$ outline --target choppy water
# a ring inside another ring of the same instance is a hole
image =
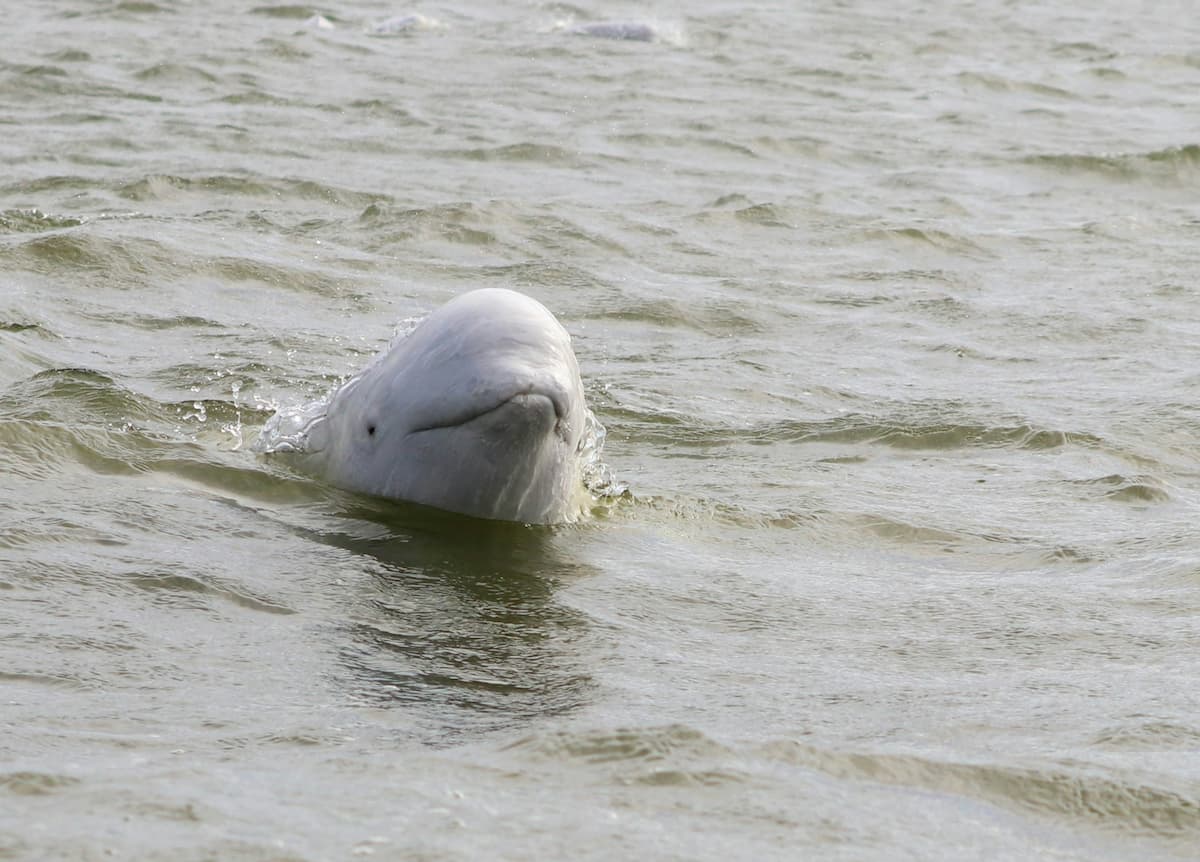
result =
[[[5,16],[0,52],[0,857],[22,859],[615,859],[1191,859],[1200,845],[1200,457],[1200,313],[1196,277],[1200,236],[1200,21],[1189,4],[843,3],[823,7],[593,4],[269,5],[55,0]],[[249,451],[273,409],[321,397],[415,316],[482,284],[520,288],[545,302],[573,333],[591,404],[609,432],[604,458],[632,494],[571,529],[482,524],[339,493]]]

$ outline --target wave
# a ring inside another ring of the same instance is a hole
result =
[[[573,168],[580,168],[586,165],[577,151],[538,142],[519,142],[506,145],[465,149],[437,151],[429,155],[449,159],[457,158],[480,162],[531,162],[543,167],[550,166]]]
[[[987,249],[961,234],[952,232],[928,228],[905,227],[867,229],[861,233],[864,239],[871,241],[884,241],[888,243],[920,248],[932,248],[937,250],[975,258],[989,258],[993,256]]]
[[[969,71],[959,73],[954,77],[965,88],[981,88],[995,92],[1013,92],[1024,93],[1064,100],[1073,100],[1079,98],[1076,94],[1065,89],[1033,81],[1023,81],[996,75]]]
[[[301,5],[277,4],[279,5],[266,5],[253,7],[249,10],[250,14],[262,16],[270,18],[290,20],[306,20],[316,14],[313,6]]]
[[[109,279],[127,279],[146,276],[153,272],[169,272],[179,267],[178,255],[158,241],[142,237],[134,238],[115,238],[84,230],[52,230],[15,245],[0,248],[0,259],[6,258],[19,268],[49,275],[59,275],[64,268],[78,273],[103,271]]]
[[[539,760],[579,762],[591,766],[610,767],[624,772],[633,771],[643,779],[642,783],[656,783],[645,780],[654,775],[661,776],[664,770],[671,775],[681,777],[689,774],[685,763],[725,758],[731,753],[729,749],[697,730],[681,723],[662,726],[550,732],[521,738],[507,746],[506,750]],[[715,770],[704,768],[703,773],[712,774]],[[645,771],[648,767],[653,771],[648,776]]]
[[[126,89],[92,79],[80,72],[53,65],[22,65],[1,63],[0,70],[9,74],[0,76],[0,97],[12,97],[18,100],[28,99],[45,100],[50,97],[56,98],[78,96],[93,100],[124,100],[155,103],[163,102],[163,98],[155,94]]]
[[[20,796],[45,796],[80,783],[80,779],[69,775],[44,772],[24,771],[0,773],[0,785],[6,792]]]
[[[292,615],[295,610],[267,596],[257,595],[234,581],[215,576],[210,573],[189,573],[178,567],[171,571],[148,572],[128,575],[121,582],[127,586],[150,593],[160,599],[160,603],[175,607],[196,606],[205,607],[214,599],[229,603],[241,608],[276,615]]]
[[[635,440],[652,443],[669,443],[684,447],[722,446],[737,443],[762,444],[781,443],[814,444],[828,443],[881,445],[892,449],[953,451],[957,450],[1000,448],[1041,451],[1075,445],[1090,448],[1106,448],[1106,440],[1092,433],[1040,427],[1032,423],[994,424],[964,421],[908,420],[859,413],[818,420],[779,420],[762,422],[743,427],[719,425],[669,413],[613,405],[605,410],[631,431]]]
[[[618,303],[607,304],[586,314],[586,320],[607,320],[643,323],[666,328],[685,328],[716,337],[724,337],[762,332],[765,328],[763,323],[745,313],[743,305],[729,300],[707,303],[676,300],[666,298],[654,299],[627,298]]]
[[[1044,154],[1025,157],[1022,161],[1026,164],[1064,174],[1091,174],[1119,180],[1146,180],[1171,181],[1181,179],[1194,179],[1200,167],[1200,144],[1190,144],[1137,153],[1097,154],[1065,153],[1061,154]]]
[[[171,174],[151,174],[120,186],[117,191],[122,198],[137,202],[157,200],[192,194],[207,196],[235,197],[266,200],[274,204],[289,200],[300,201],[319,201],[343,207],[362,208],[387,199],[385,195],[373,192],[362,192],[308,180],[247,175],[216,174],[195,176]]]
[[[23,231],[29,237],[12,244],[0,245],[0,261],[11,268],[59,278],[64,270],[71,271],[79,282],[102,277],[106,284],[126,286],[159,282],[166,274],[177,278],[181,272],[196,276],[211,276],[225,283],[256,282],[288,290],[324,296],[348,297],[345,280],[320,267],[294,257],[282,258],[268,251],[256,257],[218,254],[202,256],[183,244],[137,235],[115,235],[113,231],[97,227],[97,222],[82,220],[76,225],[71,217],[58,217],[61,227],[46,226],[41,232]],[[32,229],[41,220],[33,219],[24,223]],[[127,218],[146,218],[137,213]]]
[[[1171,495],[1161,481],[1155,477],[1143,474],[1128,476],[1121,474],[1113,474],[1093,479],[1077,480],[1072,483],[1094,496],[1113,501],[1139,505],[1165,502],[1171,499]]]
[[[85,219],[77,216],[57,215],[48,214],[36,208],[29,209],[12,209],[0,211],[0,233],[36,233],[52,231],[81,225],[85,223]]]
[[[901,786],[980,799],[1016,811],[1086,823],[1104,830],[1138,836],[1170,837],[1192,841],[1200,837],[1200,796],[1193,789],[1179,790],[1156,787],[1139,779],[1123,780],[1118,774],[1106,769],[1111,778],[1083,768],[944,762],[916,756],[832,751],[798,743],[772,743],[762,748],[762,754],[839,778]]]
[[[0,463],[11,473],[33,480],[80,468],[102,475],[137,475],[149,472],[171,473],[197,483],[238,493],[274,495],[291,483],[266,467],[234,461],[227,455],[239,447],[244,424],[260,425],[271,412],[262,408],[218,399],[164,403],[130,391],[105,374],[82,368],[60,368],[42,371],[0,392]]]
[[[423,254],[429,254],[431,243],[446,242],[458,247],[469,247],[487,255],[482,266],[470,267],[470,279],[482,276],[515,279],[512,284],[558,284],[554,278],[565,278],[567,284],[600,286],[602,281],[569,260],[598,259],[606,266],[636,257],[626,246],[610,239],[608,227],[586,224],[538,206],[530,207],[496,199],[478,202],[457,201],[425,206],[400,206],[383,200],[370,203],[353,222],[334,222],[327,225],[329,235],[338,236],[347,228],[356,233],[355,243],[372,250],[387,249],[397,243],[411,244]],[[515,264],[495,264],[496,259],[523,261]]]

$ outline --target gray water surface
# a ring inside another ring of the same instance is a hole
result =
[[[511,3],[278,5],[54,0],[6,15],[0,53],[0,859],[251,859],[1191,859],[1200,845],[1200,457],[1200,301],[1200,21],[1191,5],[851,2],[822,6]],[[629,493],[602,500],[586,523],[552,530],[479,522],[339,492],[250,451],[271,413],[321,397],[423,314],[480,285],[522,289],[550,307],[573,335],[592,407],[609,432],[603,458]]]

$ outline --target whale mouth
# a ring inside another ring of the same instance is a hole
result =
[[[536,390],[531,387],[486,408],[462,412],[449,418],[410,429],[409,434],[415,434],[438,430],[445,430],[463,427],[512,407],[517,406],[530,413],[544,412],[549,420],[553,416],[550,424],[556,429],[560,426],[566,415],[567,407],[565,400],[550,393]]]

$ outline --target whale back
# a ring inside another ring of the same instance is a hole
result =
[[[587,417],[579,368],[567,332],[544,306],[524,294],[502,289],[484,289],[461,295],[431,314],[415,330],[335,392],[322,419],[311,429],[305,466],[346,490],[415,502],[478,517],[534,523],[556,523],[576,518],[582,497],[579,451]]]

